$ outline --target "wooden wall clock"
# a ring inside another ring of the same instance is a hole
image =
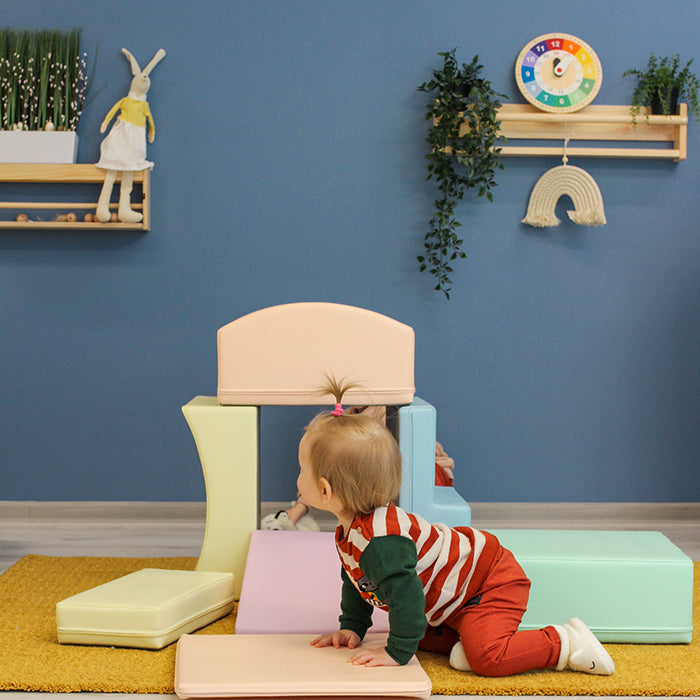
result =
[[[520,92],[529,103],[544,111],[561,113],[574,112],[588,105],[597,95],[602,83],[602,67],[599,58],[587,43],[572,35],[561,33],[552,33],[542,35],[528,42],[518,56],[515,67],[515,77]]]

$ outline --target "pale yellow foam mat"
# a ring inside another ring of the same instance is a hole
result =
[[[242,635],[183,635],[177,644],[174,691],[181,699],[198,698],[311,696],[318,697],[344,697],[363,696],[428,698],[431,693],[431,682],[415,657],[405,666],[368,668],[347,663],[356,650],[312,647],[310,642],[315,635],[246,634]],[[386,642],[386,634],[368,634],[363,644],[381,646]]]

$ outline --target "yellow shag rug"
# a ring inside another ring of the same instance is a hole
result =
[[[194,569],[195,558],[131,558],[55,557],[32,555],[23,558],[0,576],[0,690],[59,692],[173,693],[175,644],[158,651],[57,644],[55,606],[60,600],[142,568]],[[696,638],[690,645],[649,645],[605,644],[616,664],[616,673],[611,677],[601,677],[571,672],[540,671],[501,679],[489,679],[452,670],[444,657],[420,652],[419,659],[432,681],[434,694],[459,695],[601,695],[691,696],[700,694],[700,645],[697,640],[700,623],[700,564],[695,563],[694,621]],[[231,614],[201,630],[198,634],[233,634],[235,625],[235,609]]]

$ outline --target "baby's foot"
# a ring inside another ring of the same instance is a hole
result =
[[[563,626],[556,626],[562,642],[562,648],[557,669],[569,668],[576,671],[599,675],[613,675],[615,668],[614,663],[609,654],[590,629],[579,618],[573,618]]]
[[[464,671],[470,671],[471,669],[466,657],[462,643],[459,641],[454,644],[449,657],[449,661],[450,665],[457,670]]]

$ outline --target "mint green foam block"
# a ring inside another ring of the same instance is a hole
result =
[[[562,624],[572,617],[581,618],[602,642],[637,643],[688,643],[692,640],[693,562],[661,532],[620,531],[517,530],[492,530],[503,546],[512,551],[532,582],[529,604],[520,629],[536,629],[552,624]]]

